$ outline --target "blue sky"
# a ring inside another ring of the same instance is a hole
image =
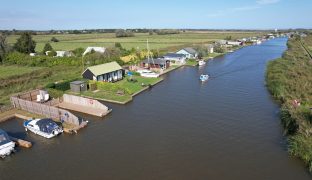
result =
[[[312,28],[312,0],[208,0],[156,0],[152,1],[136,0],[127,1],[123,0],[51,0],[47,1],[41,0],[6,0],[1,3],[0,10],[0,29],[20,29],[45,30],[56,29],[84,29],[101,28],[105,29],[114,28],[175,28],[230,29],[253,29]]]

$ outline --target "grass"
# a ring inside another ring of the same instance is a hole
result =
[[[300,158],[304,161],[309,168],[310,171],[312,171],[312,117],[312,110],[310,109],[312,106],[312,65],[311,60],[304,49],[301,45],[300,40],[295,38],[288,41],[288,49],[284,54],[282,58],[269,62],[266,77],[267,85],[269,90],[274,97],[281,102],[281,121],[289,140],[289,150],[290,154]],[[311,35],[301,41],[308,45],[312,46],[312,37]],[[293,105],[293,100],[299,100],[301,104],[299,107]]]
[[[37,67],[33,67],[17,66],[0,66],[0,79],[10,78],[12,76],[16,76],[25,74],[33,72],[37,70],[42,69],[43,68]]]
[[[191,59],[187,60],[185,65],[190,66],[194,66],[198,65],[198,62],[194,59]]]
[[[133,48],[140,49],[146,49],[146,40],[149,39],[149,45],[151,49],[162,49],[170,47],[179,46],[188,44],[190,45],[195,44],[206,43],[210,43],[217,40],[226,38],[228,36],[232,36],[233,39],[255,36],[263,34],[263,32],[222,32],[204,31],[202,32],[188,31],[179,34],[165,35],[150,35],[147,33],[136,33],[134,37],[116,38],[114,33],[104,33],[82,34],[71,34],[49,35],[34,35],[33,38],[37,43],[36,51],[42,51],[43,47],[46,42],[49,42],[52,37],[56,37],[60,42],[54,43],[55,42],[50,42],[52,46],[55,50],[72,50],[76,48],[81,47],[85,48],[89,46],[100,46],[109,47],[113,46],[117,42],[121,43],[124,48],[129,49]],[[19,36],[15,35],[8,36],[8,44],[14,44]]]
[[[95,98],[110,101],[116,101],[120,103],[125,103],[132,100],[132,96],[146,88],[149,84],[153,85],[162,80],[162,78],[146,78],[138,76],[133,76],[132,79],[136,81],[130,81],[130,77],[127,77],[122,80],[115,83],[113,83],[97,82],[97,86],[98,90],[93,92],[91,91],[83,92],[81,95]],[[146,86],[142,86],[143,83]],[[119,93],[121,90],[122,94]]]
[[[20,92],[22,92],[44,87],[46,84],[55,82],[60,81],[76,78],[81,76],[81,68],[74,66],[56,66],[52,68],[42,68],[35,70],[37,68],[33,68],[33,71],[30,71],[31,67],[24,67],[22,68],[27,69],[24,74],[21,74],[20,67],[18,66],[9,66],[15,73],[20,74],[17,76],[13,74],[14,78],[9,78],[10,76],[1,80],[0,97],[0,105],[9,105],[10,103],[9,99],[11,95]],[[6,66],[0,66],[0,70],[8,67]]]

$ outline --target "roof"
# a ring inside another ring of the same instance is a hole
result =
[[[184,48],[184,50],[191,54],[193,54],[193,55],[197,54],[197,51],[190,47],[186,47],[188,48]]]
[[[162,58],[158,58],[156,59],[148,59],[150,60],[146,59],[142,62],[144,63],[148,63],[149,62],[151,64],[165,64],[166,62],[166,60]]]
[[[84,55],[85,55],[93,50],[96,52],[103,53],[105,52],[106,48],[104,47],[87,47],[87,48],[83,54]]]
[[[88,69],[96,76],[104,74],[115,71],[122,69],[122,68],[117,62],[113,61],[113,62],[102,64],[94,66],[88,67],[86,70]]]
[[[83,81],[72,81],[74,82],[70,82],[70,84],[79,85],[86,83]]]
[[[168,53],[162,57],[175,58],[182,58],[186,56],[183,54],[171,53]]]

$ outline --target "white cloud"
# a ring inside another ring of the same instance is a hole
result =
[[[257,4],[262,5],[273,4],[275,4],[281,1],[279,0],[257,0]]]

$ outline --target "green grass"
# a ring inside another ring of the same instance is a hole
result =
[[[185,65],[190,66],[194,66],[198,65],[198,62],[194,59],[191,59],[187,60]]]
[[[289,140],[289,153],[303,160],[309,168],[310,171],[312,171],[312,117],[312,110],[309,109],[312,107],[312,61],[305,51],[300,42],[299,39],[290,39],[288,42],[288,50],[284,53],[282,58],[269,62],[266,75],[267,86],[272,95],[281,102],[281,121]],[[312,36],[309,36],[301,41],[306,44],[312,46]],[[301,104],[298,108],[292,104],[294,100],[299,100]]]
[[[162,78],[146,78],[138,76],[133,76],[133,78],[131,78],[136,80],[134,81],[128,81],[129,77],[127,77],[120,81],[113,83],[97,82],[97,86],[98,90],[93,92],[89,91],[81,93],[84,97],[85,96],[111,101],[116,101],[122,103],[132,100],[132,95],[133,95],[139,92],[145,88],[150,84],[152,85],[162,80]],[[118,90],[124,92],[122,95],[118,94]],[[142,82],[144,85],[146,86],[142,86]]]
[[[16,67],[15,73],[19,75],[14,78],[8,77],[1,81],[1,85],[5,84],[5,87],[0,87],[0,105],[9,105],[10,103],[9,99],[11,95],[17,93],[32,90],[38,88],[43,88],[46,84],[56,82],[62,81],[79,77],[81,77],[81,67],[72,66],[56,66],[52,68],[43,68],[30,72],[26,72],[26,74],[22,74],[18,72],[20,67]],[[0,66],[0,69],[4,69],[8,66]],[[30,67],[22,67],[28,69],[37,69]],[[14,69],[14,65],[10,68]]]
[[[104,33],[82,34],[75,35],[75,34],[48,35],[34,35],[33,38],[37,43],[36,51],[42,51],[43,47],[46,42],[49,42],[52,37],[56,37],[61,42],[54,43],[50,42],[52,46],[55,50],[72,50],[76,48],[81,47],[85,48],[89,46],[100,46],[109,47],[113,46],[117,42],[121,43],[123,47],[129,49],[133,48],[140,49],[146,49],[146,40],[149,39],[149,44],[151,49],[162,49],[175,46],[188,45],[203,43],[207,43],[212,42],[216,40],[223,39],[228,36],[232,36],[233,39],[245,37],[249,37],[264,34],[259,32],[206,32],[201,32],[189,31],[182,33],[178,34],[166,35],[150,35],[147,33],[136,33],[134,37],[116,38],[114,33]],[[19,36],[15,35],[8,36],[8,44],[14,44]]]
[[[0,79],[9,78],[11,76],[16,76],[25,74],[30,73],[37,70],[41,69],[43,68],[37,67],[33,67],[17,66],[0,66]]]

